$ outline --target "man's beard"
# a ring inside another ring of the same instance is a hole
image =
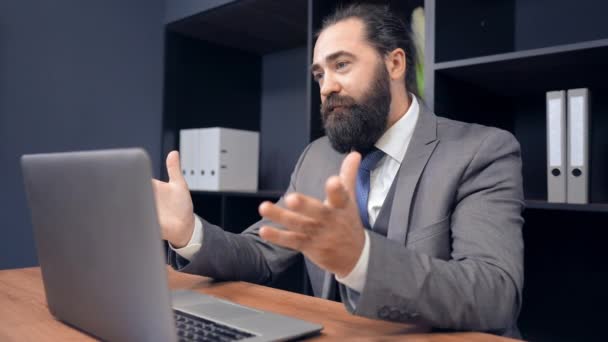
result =
[[[333,148],[340,153],[344,153],[354,150],[364,154],[370,150],[386,130],[391,100],[389,75],[383,63],[379,63],[375,76],[370,88],[363,96],[360,102],[349,96],[340,96],[335,93],[331,94],[321,106],[321,115],[326,134]],[[332,109],[337,106],[341,106],[333,112]]]

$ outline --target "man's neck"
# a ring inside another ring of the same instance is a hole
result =
[[[394,97],[390,107],[390,111],[387,124],[387,129],[391,127],[401,118],[406,114],[410,107],[412,101],[411,96],[407,91],[403,96]]]

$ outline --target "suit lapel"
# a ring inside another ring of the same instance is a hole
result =
[[[413,197],[421,175],[439,140],[437,138],[437,117],[424,106],[420,104],[420,114],[409,146],[402,162],[395,180],[397,182],[393,202],[391,207],[391,211],[387,235],[388,239],[404,243],[409,227],[410,214]]]

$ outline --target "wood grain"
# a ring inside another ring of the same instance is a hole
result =
[[[363,318],[349,314],[342,304],[334,302],[244,282],[216,282],[211,279],[177,272],[167,267],[169,288],[174,289],[189,289],[233,301],[240,304],[294,317],[321,324],[325,327],[321,334],[310,339],[315,341],[336,340],[375,341],[399,341],[405,339],[409,341],[444,341],[449,342],[480,341],[513,341],[513,340],[482,333],[427,333],[428,327],[394,323]],[[45,341],[50,340],[73,341],[93,341],[94,339],[79,331],[56,320],[48,310],[39,268],[26,268],[0,271],[0,341]]]

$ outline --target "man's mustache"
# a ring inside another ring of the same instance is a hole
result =
[[[343,108],[351,107],[357,104],[353,98],[349,96],[341,96],[333,94],[326,98],[325,102],[321,104],[321,113],[326,114],[331,112],[337,107],[345,107]]]

